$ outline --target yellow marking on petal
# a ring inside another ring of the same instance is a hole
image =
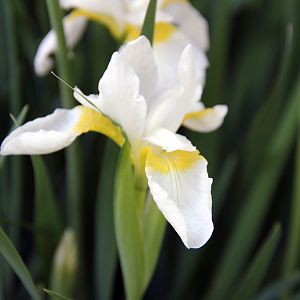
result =
[[[164,0],[161,5],[162,10],[163,9],[172,4],[184,4],[188,2],[187,0]]]
[[[183,122],[190,119],[200,119],[208,115],[214,111],[213,108],[205,108],[207,109],[202,109],[198,111],[194,112],[188,113],[184,116]]]
[[[85,17],[90,20],[97,22],[107,27],[113,36],[114,38],[119,39],[122,35],[123,33],[115,19],[111,16],[106,14],[96,13],[90,11],[79,9],[75,9],[71,12],[71,16],[75,18],[81,16]]]
[[[199,151],[190,152],[178,150],[177,151],[169,152],[164,151],[158,152],[149,151],[147,157],[146,161],[146,165],[155,171],[163,174],[167,174],[176,171],[185,171],[190,169],[200,160],[205,158],[199,155]]]
[[[156,24],[155,28],[154,39],[154,43],[161,43],[167,41],[172,35],[176,30],[176,27],[173,25],[169,23],[165,22],[160,22]]]
[[[169,23],[165,22],[159,22],[155,24],[154,35],[154,39],[153,37],[154,44],[161,43],[167,41],[176,30],[175,26]],[[132,41],[133,40],[139,37],[141,32],[141,28],[135,25],[131,24],[127,24],[126,29],[127,34],[126,37],[126,42]]]
[[[98,132],[105,135],[110,138],[120,146],[124,144],[125,140],[120,127],[114,124],[110,119],[99,112],[84,106],[80,107],[81,112],[81,116],[79,121],[76,126],[73,130],[79,133],[84,133],[89,131],[93,131]]]
[[[140,35],[140,31],[141,31],[140,27],[137,26],[132,24],[127,24],[126,27],[125,32],[126,30],[126,37],[125,41],[128,42],[133,40],[139,37]]]

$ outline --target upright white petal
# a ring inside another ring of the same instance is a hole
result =
[[[102,112],[122,127],[126,133],[133,147],[139,142],[143,134],[147,107],[145,100],[139,93],[140,82],[132,67],[128,63],[123,56],[116,52],[115,52],[112,57],[107,69],[99,82],[99,86],[100,100],[99,105]]]
[[[80,107],[76,107],[70,110],[64,109],[56,109],[53,113],[26,123],[23,126],[19,127],[8,135],[1,145],[1,155],[5,155],[28,154],[32,155],[37,154],[45,154],[57,151],[70,145],[80,133],[75,131],[74,128],[81,118],[81,112]]]
[[[195,131],[200,132],[209,132],[213,131],[217,129],[221,126],[228,111],[228,107],[225,105],[215,105],[214,107],[210,108],[203,108],[199,110],[194,112],[188,113],[185,117],[183,125],[188,128]]]
[[[144,97],[147,102],[148,107],[153,101],[156,95],[157,87],[157,76],[158,78],[157,70],[157,66],[154,57],[153,51],[150,43],[148,39],[144,36],[140,36],[140,37],[130,42],[123,47],[119,51],[123,56],[125,60],[129,63],[134,70],[140,81],[140,94]]]
[[[207,51],[209,47],[209,33],[207,21],[205,19],[188,1],[168,1],[171,2],[162,9],[172,17],[174,21],[189,39],[191,43],[192,43],[200,49]]]
[[[45,37],[42,41],[37,50],[34,60],[34,68],[37,75],[43,76],[50,72],[53,67],[54,63],[52,57],[51,59],[51,54],[56,53],[58,45],[57,44],[56,33],[52,29]],[[70,49],[74,48],[74,47],[80,39],[85,29],[87,24],[87,20],[83,17],[74,17],[70,14],[63,19],[63,24],[65,35],[67,47]]]
[[[178,150],[171,152],[155,149],[147,154],[145,169],[151,194],[158,207],[168,221],[173,227],[181,238],[186,247],[191,248],[197,248],[205,244],[212,234],[213,228],[211,208],[212,204],[211,193],[211,189],[212,179],[208,177],[207,170],[207,161],[196,151],[191,152],[187,151]]]
[[[178,77],[180,82],[180,86],[163,94],[149,113],[147,119],[147,123],[146,134],[148,135],[155,130],[162,127],[174,132],[176,132],[180,126],[186,113],[192,110],[195,104],[200,99],[202,92],[202,85],[199,79],[196,61],[196,53],[194,49],[191,45],[188,45],[182,53],[178,66]]]
[[[185,47],[192,42],[184,35],[180,29],[176,29],[170,36],[169,38],[162,42],[156,43],[153,46],[156,63],[157,61],[159,76],[160,90],[164,90],[173,87],[179,83],[178,73],[174,67],[177,66],[178,62]],[[198,79],[203,85],[206,77],[206,70],[208,66],[208,61],[205,52],[201,49],[197,47],[194,47],[194,52],[195,60],[194,62],[196,66]]]

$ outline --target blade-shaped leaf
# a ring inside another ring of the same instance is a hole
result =
[[[44,279],[47,279],[49,275],[52,258],[55,247],[58,242],[63,230],[62,222],[59,213],[56,203],[51,181],[48,171],[42,157],[38,156],[32,156],[31,158],[34,172],[35,192],[35,202],[34,219],[36,234],[35,240],[36,244],[40,271]]]
[[[143,222],[143,231],[145,243],[145,252],[146,266],[145,285],[145,289],[146,289],[151,279],[156,267],[160,252],[161,246],[163,239],[166,225],[166,221],[164,217],[156,205],[152,197],[149,197],[144,209]]]
[[[25,105],[22,109],[17,118],[16,117],[17,124],[14,124],[11,128],[9,132],[10,132],[16,128],[16,127],[21,125],[24,121],[25,118],[27,114],[29,109],[28,105]],[[0,159],[0,171],[6,159],[6,156],[1,156]]]
[[[117,260],[117,252],[113,218],[113,187],[115,170],[119,149],[112,141],[108,140],[106,144],[103,156],[101,170],[100,179],[99,179],[95,213],[95,270],[94,268],[95,276],[95,283],[97,298],[105,300],[111,299],[112,293],[113,283]]]
[[[58,293],[47,289],[43,289],[45,293],[46,293],[51,296],[52,299],[65,300],[71,300],[71,298],[66,297]]]
[[[128,300],[140,300],[144,292],[145,274],[144,240],[143,240],[141,223],[135,198],[134,179],[131,161],[129,145],[127,141],[120,152],[116,173],[114,201],[114,219],[117,243],[123,277],[124,281],[126,296]]]
[[[156,12],[157,0],[150,0],[148,6],[146,14],[142,28],[141,35],[143,35],[147,37],[152,45],[153,39],[155,28],[155,16]]]
[[[13,244],[1,228],[0,229],[0,251],[13,270],[14,270],[17,275],[32,298],[32,299],[37,300],[41,300],[41,298],[34,284],[29,272]]]
[[[218,299],[226,295],[230,286],[232,286],[252,249],[256,240],[265,215],[277,182],[281,173],[283,167],[287,159],[293,144],[294,135],[296,127],[296,119],[297,97],[293,94],[287,107],[269,144],[263,163],[260,168],[255,182],[250,192],[245,199],[245,204],[242,210],[239,214],[238,219],[234,227],[233,232],[224,251],[225,251],[210,290],[208,297],[209,300]],[[247,237],[245,240],[245,234]]]
[[[281,228],[280,224],[275,224],[270,234],[264,243],[259,251],[254,258],[249,268],[241,282],[238,286],[237,290],[232,298],[232,299],[236,300],[241,299],[245,300],[253,298],[265,276],[273,256],[278,244],[281,234]]]
[[[300,273],[296,273],[284,279],[282,279],[271,285],[267,287],[257,296],[256,300],[268,300],[279,299],[285,294],[290,291],[298,285],[300,284]]]

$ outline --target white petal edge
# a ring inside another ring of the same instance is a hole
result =
[[[179,134],[174,133],[166,129],[162,128],[160,128],[154,132],[149,136],[145,137],[144,140],[145,140],[153,145],[157,146],[168,152],[179,150],[191,152],[196,151],[196,147],[194,147],[190,141],[184,136]]]
[[[96,111],[99,111],[100,109],[99,101],[99,96],[98,94],[94,94],[86,95],[77,87],[75,87],[73,93],[74,98],[81,104],[84,106],[88,107]]]
[[[228,111],[228,107],[225,105],[215,105],[214,107],[205,109],[199,111],[199,117],[191,118],[184,121],[183,125],[189,129],[195,131],[200,132],[204,132],[204,133],[213,131],[217,129],[221,126]],[[200,113],[203,112],[203,114]]]
[[[201,156],[199,160],[188,170],[181,171],[175,170],[169,174],[162,174],[151,168],[147,163],[145,169],[149,187],[154,200],[162,213],[178,234],[187,248],[198,248],[204,245],[210,237],[213,231],[213,226],[211,208],[212,203],[211,194],[211,189],[212,179],[208,177],[207,170],[207,161]]]
[[[34,60],[34,65],[35,73],[39,76],[43,76],[49,73],[53,69],[54,62],[50,55],[56,52],[58,47],[57,42],[56,35],[54,31],[55,30],[51,30],[45,37],[40,44],[37,50]],[[66,41],[68,49],[73,49],[77,43],[80,39],[85,29],[87,24],[87,20],[83,17],[73,17],[71,14],[63,18],[63,23]]]
[[[28,155],[43,154],[51,153],[62,149],[71,144],[80,133],[73,130],[80,119],[81,113],[80,106],[70,109],[56,109],[52,114],[30,121],[19,127],[8,135],[2,143],[0,154],[3,155],[20,155],[24,154]]]
[[[172,17],[174,22],[175,22],[195,46],[202,50],[207,51],[209,47],[209,33],[208,24],[204,17],[187,1],[175,2],[170,1],[172,2],[163,9]],[[197,28],[197,30],[194,29]]]

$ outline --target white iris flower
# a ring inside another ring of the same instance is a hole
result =
[[[199,101],[202,92],[202,88],[197,67],[195,49],[190,45],[186,46],[173,70],[177,78],[176,82],[171,88],[163,89],[159,82],[158,72],[154,54],[149,41],[143,36],[126,44],[120,51],[113,54],[107,69],[99,82],[99,95],[84,96],[77,87],[74,92],[74,97],[82,104],[71,109],[57,109],[51,114],[45,117],[36,119],[23,125],[11,133],[1,144],[1,155],[22,154],[44,154],[53,152],[68,146],[81,134],[90,131],[95,131],[104,134],[114,140],[121,147],[127,138],[131,146],[131,154],[136,176],[140,177],[147,183],[151,194],[158,207],[168,221],[178,233],[187,248],[200,248],[211,236],[213,229],[211,209],[212,202],[211,195],[211,189],[212,179],[208,177],[207,168],[207,161],[199,153],[187,138],[175,133],[182,124],[196,131],[206,132],[219,128],[227,112],[227,107],[223,105],[218,105],[213,108],[205,109],[203,104]]]
[[[177,63],[184,48],[189,44],[193,45],[195,49],[196,61],[199,70],[201,70],[201,80],[204,84],[206,70],[208,63],[205,52],[209,46],[208,26],[206,21],[194,7],[187,0],[158,0],[157,4],[155,29],[154,32],[154,52],[155,58],[158,64],[160,77],[164,78],[164,87],[171,87],[175,80],[171,65],[172,66]],[[71,9],[71,13],[65,17],[63,21],[66,40],[67,45],[69,49],[73,49],[81,37],[86,27],[88,20],[92,20],[102,24],[108,28],[113,36],[118,40],[125,38],[126,42],[139,37],[149,0],[60,0],[60,5],[67,10]],[[55,33],[52,29],[41,43],[37,51],[34,62],[35,70],[38,75],[46,75],[53,67],[53,61],[50,55],[56,51],[57,47],[57,42]]]

